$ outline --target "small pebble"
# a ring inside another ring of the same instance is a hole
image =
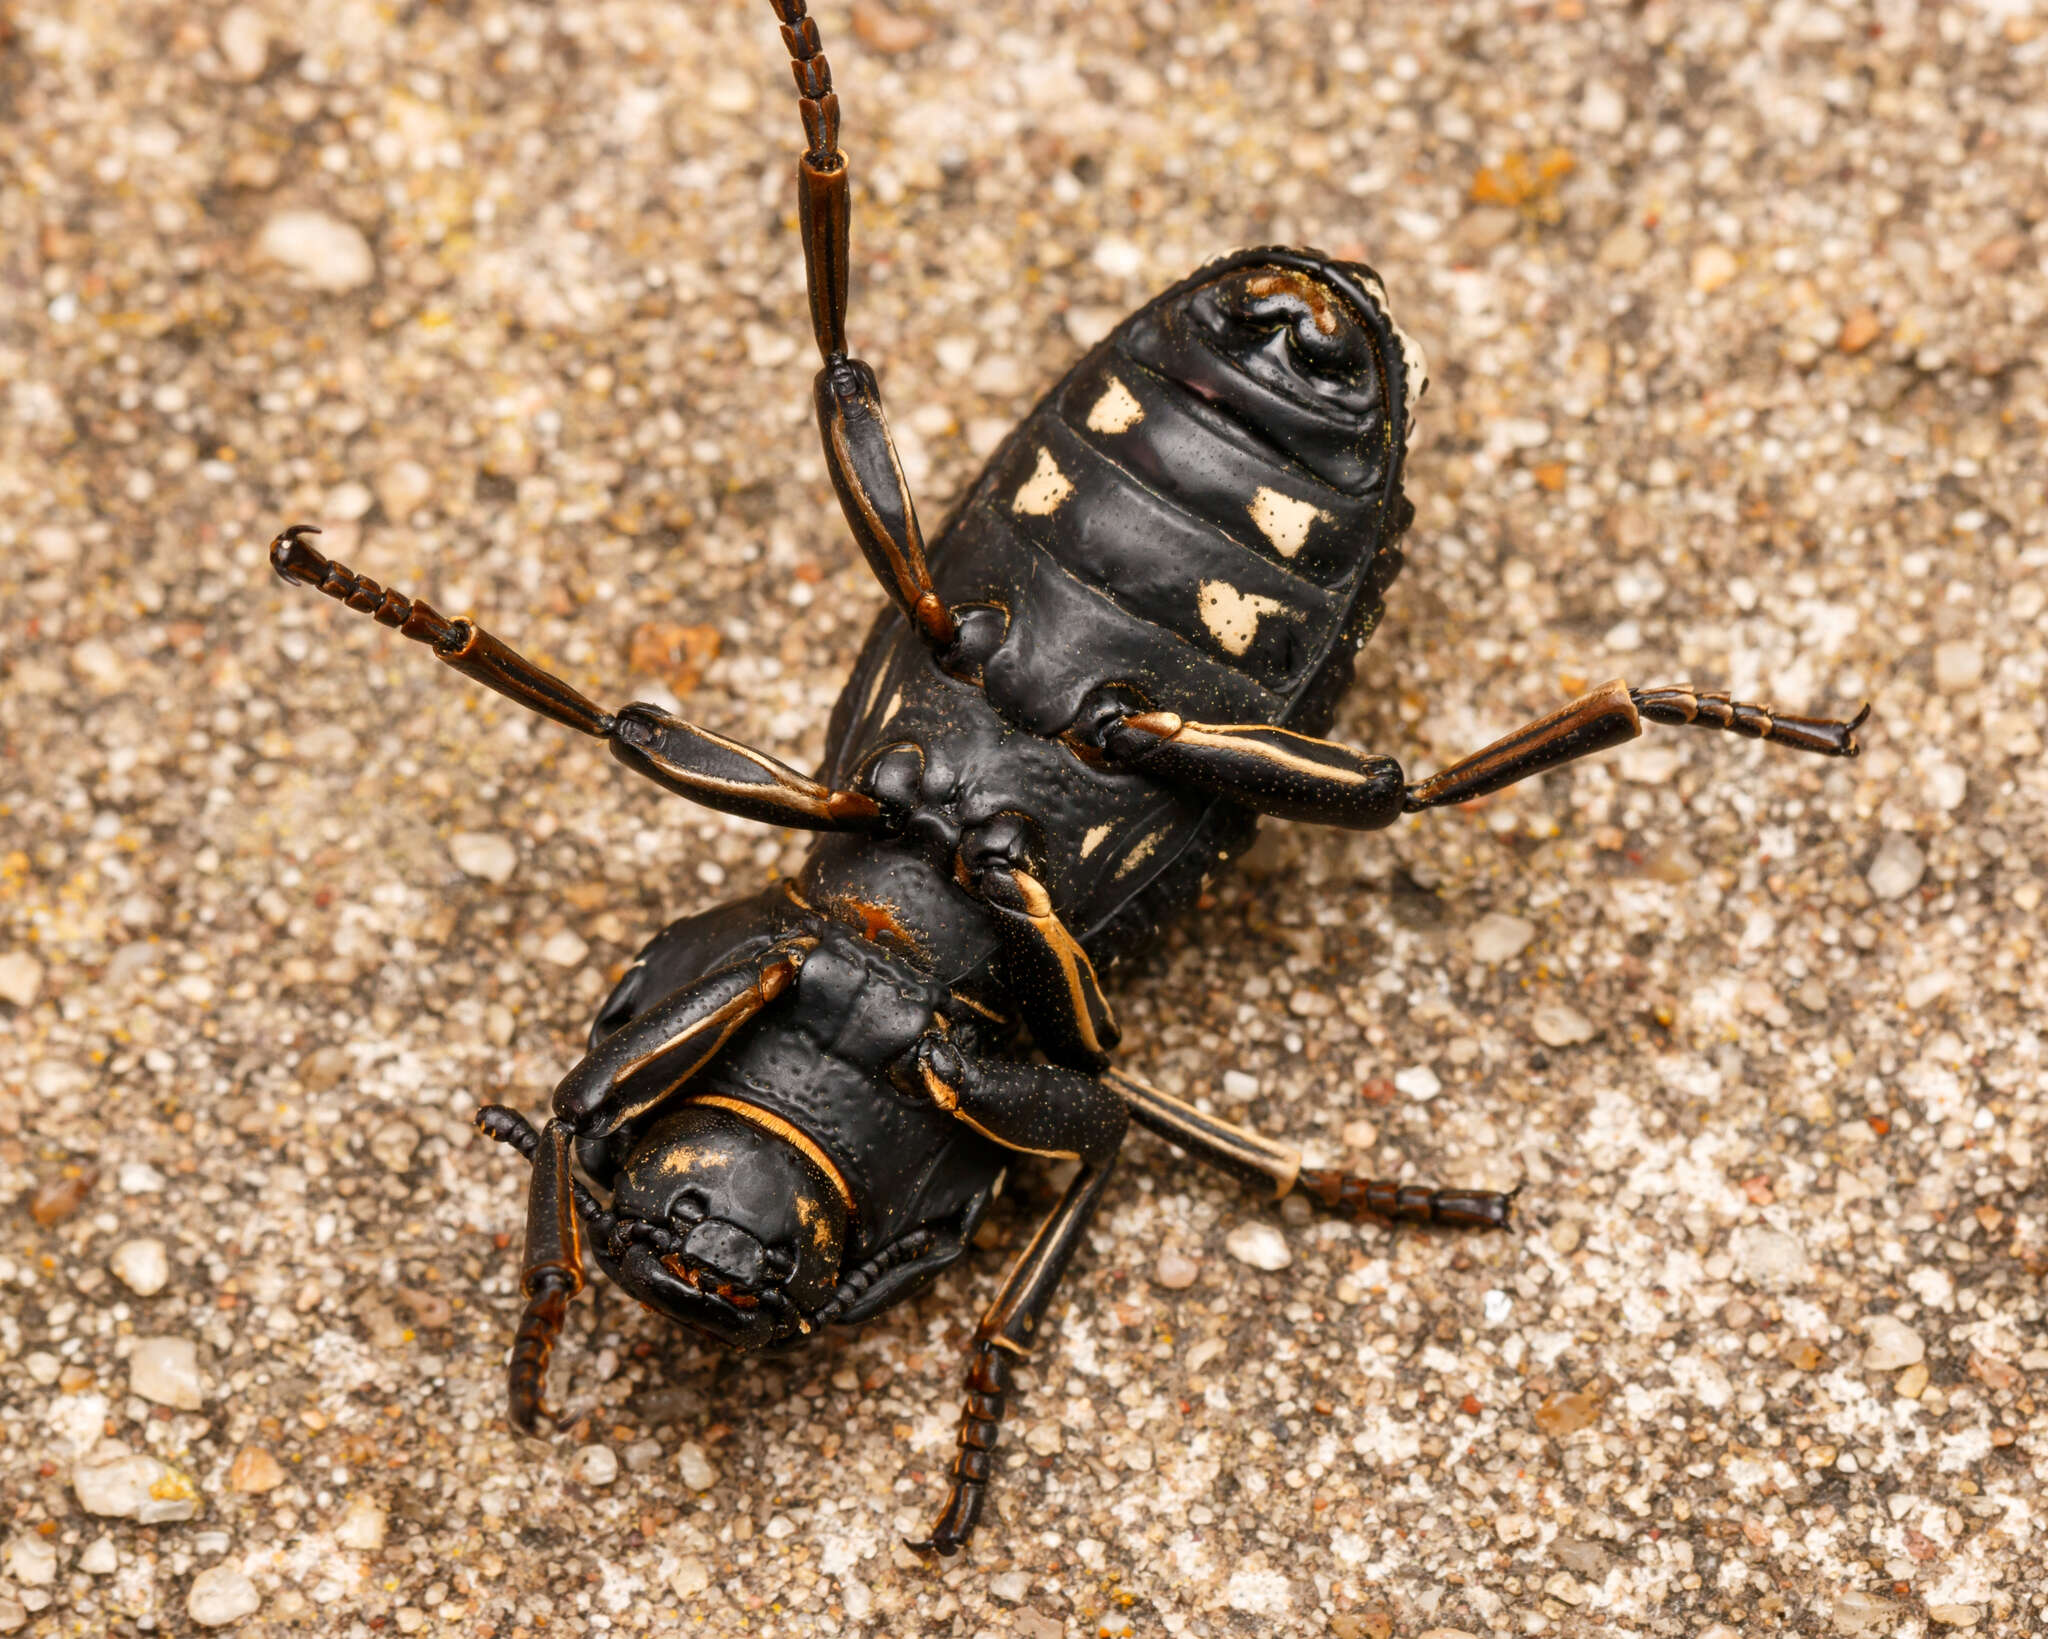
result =
[[[932,27],[921,19],[903,16],[876,0],[855,0],[851,20],[853,33],[862,44],[879,53],[891,55],[912,51],[932,38]]]
[[[163,1192],[166,1186],[166,1179],[162,1173],[146,1162],[132,1161],[121,1164],[117,1174],[117,1186],[122,1194],[130,1196]]]
[[[203,1404],[196,1343],[188,1339],[173,1337],[148,1337],[136,1339],[129,1361],[130,1388],[133,1393],[153,1403],[183,1410],[200,1410]]]
[[[1853,1635],[1872,1630],[1888,1630],[1900,1613],[1900,1607],[1893,1602],[1861,1591],[1851,1590],[1837,1595],[1833,1600],[1831,1614],[1834,1627],[1843,1634]]]
[[[1866,881],[1871,891],[1878,899],[1887,901],[1899,899],[1916,889],[1925,873],[1926,863],[1924,852],[1904,833],[1892,832],[1882,842],[1866,873]]]
[[[216,33],[217,44],[229,78],[245,83],[259,79],[267,65],[271,37],[268,22],[255,7],[239,4],[229,9],[222,18]]]
[[[1797,1285],[1807,1278],[1810,1266],[1803,1246],[1797,1238],[1784,1231],[1761,1226],[1746,1226],[1736,1230],[1730,1239],[1730,1249],[1738,1274],[1754,1285],[1766,1288],[1788,1288]]]
[[[35,1002],[43,983],[44,968],[38,960],[24,951],[12,951],[0,956],[0,999],[26,1010]]]
[[[257,1611],[261,1602],[253,1582],[239,1570],[229,1565],[218,1565],[200,1572],[193,1580],[187,1600],[187,1614],[195,1624],[204,1627],[225,1627]]]
[[[448,844],[450,856],[458,868],[467,875],[500,885],[510,878],[517,865],[517,853],[511,841],[501,834],[485,832],[459,832],[451,836]]]
[[[385,1506],[373,1496],[359,1495],[351,1498],[334,1533],[336,1541],[345,1547],[365,1551],[381,1549],[385,1544],[388,1527],[388,1515]]]
[[[1926,1365],[1920,1362],[1901,1371],[1893,1386],[1900,1397],[1910,1400],[1919,1400],[1928,1386],[1931,1375]]]
[[[1193,1285],[1199,1275],[1199,1265],[1192,1259],[1177,1250],[1169,1249],[1162,1252],[1157,1259],[1152,1277],[1155,1283],[1169,1290],[1183,1290]]]
[[[348,522],[359,520],[367,514],[375,503],[375,498],[369,487],[358,480],[351,479],[337,485],[329,491],[325,499],[323,511],[327,518]]]
[[[697,1492],[708,1491],[717,1482],[717,1471],[710,1462],[701,1446],[693,1442],[682,1445],[677,1456],[678,1471],[685,1485]]]
[[[668,1585],[677,1596],[687,1600],[703,1593],[710,1585],[710,1570],[700,1558],[686,1557],[679,1561],[669,1574]]]
[[[1392,1079],[1396,1090],[1403,1095],[1419,1102],[1428,1102],[1441,1094],[1443,1083],[1430,1067],[1417,1065],[1405,1068],[1397,1072]]]
[[[544,960],[562,968],[573,968],[581,965],[588,955],[589,948],[586,942],[574,932],[566,929],[553,934],[543,945],[540,954]]]
[[[1942,692],[1952,694],[1964,692],[1977,686],[1983,678],[1985,667],[1983,651],[1979,644],[1963,640],[1952,640],[1938,644],[1934,650],[1933,669],[1935,686]]]
[[[637,1474],[652,1472],[659,1464],[663,1455],[663,1448],[658,1440],[649,1439],[629,1443],[623,1454],[625,1466],[629,1472]]]
[[[1000,1599],[1013,1604],[1020,1603],[1032,1593],[1032,1578],[1029,1572],[1022,1570],[1013,1570],[992,1577],[989,1582],[990,1592]]]
[[[356,226],[326,213],[309,209],[284,209],[267,219],[256,238],[257,255],[284,268],[305,288],[331,293],[344,293],[369,284],[376,274],[375,257],[367,240]]]
[[[1584,1043],[1592,1039],[1595,1033],[1593,1023],[1579,1012],[1560,1003],[1551,1002],[1538,1006],[1532,1015],[1531,1027],[1538,1039],[1547,1046],[1560,1048]]]
[[[239,1451],[230,1468],[228,1482],[230,1489],[241,1493],[258,1494],[270,1491],[284,1482],[286,1475],[283,1468],[268,1450],[260,1446],[248,1446]]]
[[[1477,960],[1491,965],[1509,960],[1521,953],[1535,938],[1537,930],[1534,924],[1519,917],[1494,912],[1479,919],[1469,930],[1468,938],[1472,955]]]
[[[1582,96],[1579,109],[1579,123],[1586,131],[1607,135],[1618,133],[1628,124],[1628,104],[1622,93],[1605,82],[1596,80],[1588,83]]]
[[[10,1539],[0,1558],[0,1565],[13,1580],[26,1586],[44,1586],[56,1581],[60,1562],[55,1545],[46,1538],[31,1530],[24,1531]]]
[[[1354,1151],[1369,1152],[1378,1144],[1379,1130],[1375,1123],[1363,1119],[1347,1122],[1342,1129],[1342,1140],[1346,1147]]]
[[[395,1119],[381,1124],[371,1133],[368,1146],[372,1155],[389,1173],[402,1173],[410,1167],[420,1141],[421,1134],[411,1123],[401,1119]]]
[[[1866,1342],[1861,1363],[1866,1370],[1885,1372],[1915,1365],[1925,1358],[1925,1343],[1915,1330],[1888,1312],[1867,1317],[1863,1329]]]
[[[1696,252],[1691,263],[1691,279],[1694,290],[1707,294],[1717,291],[1732,281],[1739,270],[1739,261],[1727,247],[1717,244],[1708,244]]]
[[[167,1252],[163,1242],[153,1237],[141,1237],[121,1242],[109,1257],[109,1270],[138,1296],[149,1297],[158,1294],[168,1282],[169,1270]]]
[[[1575,1432],[1592,1424],[1598,1419],[1600,1401],[1595,1395],[1579,1392],[1559,1392],[1546,1397],[1536,1408],[1533,1414],[1534,1421],[1542,1431],[1555,1437]]]
[[[30,1199],[30,1215],[38,1226],[48,1228],[64,1222],[76,1214],[89,1194],[96,1178],[95,1169],[84,1168],[48,1180],[39,1186]]]
[[[1835,345],[1845,354],[1860,353],[1883,334],[1884,326],[1874,311],[1866,307],[1855,310],[1845,318]]]
[[[416,460],[400,459],[387,464],[377,475],[375,482],[376,499],[391,522],[402,525],[426,502],[433,492],[433,481],[428,469]]]
[[[58,1357],[45,1351],[37,1350],[24,1357],[23,1363],[32,1380],[43,1387],[56,1382],[62,1365]]]
[[[619,1459],[609,1446],[594,1443],[576,1452],[573,1469],[576,1479],[584,1484],[599,1487],[609,1486],[617,1477],[619,1470]]]
[[[1233,1258],[1252,1267],[1269,1272],[1285,1269],[1292,1261],[1292,1255],[1285,1239],[1275,1227],[1268,1223],[1254,1220],[1241,1224],[1229,1233],[1225,1242],[1226,1249]]]
[[[190,1477],[147,1454],[131,1453],[109,1441],[94,1456],[74,1466],[72,1477],[73,1491],[85,1512],[103,1517],[130,1518],[148,1524],[190,1519],[198,1512],[199,1494]]]
[[[1222,1089],[1225,1096],[1235,1101],[1250,1100],[1258,1095],[1259,1085],[1256,1076],[1237,1070],[1227,1070],[1222,1077]]]
[[[97,1538],[82,1551],[76,1563],[79,1571],[92,1575],[107,1575],[118,1569],[119,1560],[114,1541],[106,1535]]]

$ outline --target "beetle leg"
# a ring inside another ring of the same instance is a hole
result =
[[[1124,1103],[1096,1078],[1052,1065],[1031,1065],[1009,1060],[973,1060],[944,1038],[927,1035],[916,1047],[915,1075],[938,1106],[1006,1149],[1105,1166],[1117,1153],[1128,1125]]]
[[[521,1279],[525,1306],[516,1330],[508,1370],[508,1417],[515,1427],[531,1434],[543,1409],[542,1392],[548,1362],[563,1328],[568,1305],[584,1285],[582,1229],[573,1198],[569,1154],[569,1133],[560,1122],[550,1122],[540,1133],[533,1161]]]
[[[1868,706],[1849,722],[1777,715],[1766,709],[1683,687],[1633,690],[1617,679],[1420,782],[1406,782],[1398,762],[1278,728],[1261,725],[1210,725],[1186,721],[1172,711],[1120,711],[1106,693],[1080,737],[1082,750],[1098,752],[1114,766],[1130,767],[1241,802],[1261,813],[1359,829],[1382,828],[1404,813],[1461,803],[1639,736],[1643,719],[1716,728],[1825,755],[1853,758],[1860,751],[1854,734],[1868,715]]]
[[[1009,1272],[1002,1288],[980,1322],[971,1350],[958,1450],[945,1502],[925,1540],[908,1544],[915,1550],[950,1556],[966,1544],[981,1516],[993,1470],[993,1453],[1014,1384],[1014,1362],[1029,1359],[1040,1322],[1094,1212],[1112,1170],[1113,1161],[1083,1166]]]
[[[1276,1200],[1299,1190],[1349,1218],[1412,1221],[1459,1227],[1508,1228],[1515,1191],[1501,1192],[1467,1189],[1446,1189],[1359,1178],[1331,1170],[1302,1168],[1300,1150],[1207,1114],[1117,1069],[1107,1073],[1103,1081],[1126,1102],[1132,1121],[1253,1186],[1269,1185]]]
[[[959,635],[954,617],[933,587],[915,507],[887,424],[875,371],[848,351],[845,323],[849,281],[850,166],[839,146],[839,105],[815,20],[808,15],[806,0],[771,0],[791,61],[806,141],[797,169],[799,222],[804,249],[811,324],[824,367],[816,379],[814,394],[827,465],[848,524],[878,578],[928,644],[944,654]]]
[[[424,602],[407,598],[318,553],[303,537],[319,531],[300,524],[284,531],[271,546],[271,561],[284,580],[312,587],[424,644],[453,668],[527,708],[608,743],[619,762],[670,790],[714,809],[776,825],[834,831],[884,829],[890,818],[873,798],[854,792],[833,790],[761,752],[641,703],[609,713],[469,620],[445,618]]]
[[[1033,863],[1029,820],[1006,812],[964,836],[956,857],[956,880],[979,899],[995,921],[1002,944],[1009,987],[1038,1046],[1053,1062],[1092,1073],[1101,1070],[1122,1035],[1088,955],[1059,917]]]
[[[801,936],[784,941],[758,956],[739,961],[678,989],[599,1040],[557,1086],[553,1099],[554,1121],[582,1139],[603,1138],[667,1100],[711,1060],[737,1029],[787,990],[816,940]]]

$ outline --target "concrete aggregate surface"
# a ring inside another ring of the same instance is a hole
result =
[[[541,1110],[614,975],[661,923],[794,869],[803,839],[693,810],[265,567],[282,523],[318,521],[330,554],[489,627],[606,702],[649,697],[805,766],[880,595],[840,523],[812,432],[787,68],[759,0],[240,4],[0,0],[0,1486],[0,1634],[903,1636],[2021,1635],[2048,1632],[2048,1115],[2041,907],[2048,870],[2048,13],[2028,0],[1050,3],[820,2],[856,169],[853,340],[879,366],[928,522],[1066,363],[1157,288],[1240,243],[1303,242],[1372,261],[1435,368],[1409,470],[1410,558],[1337,733],[1427,771],[1615,673],[1828,712],[1875,702],[1861,761],[1832,764],[1676,728],[1478,804],[1359,837],[1280,825],[1117,990],[1131,1070],[1357,1171],[1525,1190],[1511,1235],[1394,1234],[1270,1208],[1135,1137],[1012,1417],[993,1516],[969,1555],[933,1568],[905,1551],[950,1462],[963,1341],[1054,1183],[1027,1167],[973,1258],[915,1306],[781,1360],[723,1364],[600,1287],[579,1302],[552,1379],[561,1425],[529,1441],[501,1415],[525,1170],[468,1125],[479,1100]]]

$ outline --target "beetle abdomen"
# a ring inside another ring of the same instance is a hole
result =
[[[1009,720],[1042,735],[1063,731],[1089,689],[1108,679],[1134,684],[1163,708],[1217,721],[1287,723],[1331,691],[1318,685],[1373,611],[1400,560],[1393,543],[1407,517],[1398,482],[1406,418],[1402,348],[1366,277],[1303,252],[1255,251],[1216,264],[1160,296],[1089,353],[1004,443],[932,552],[937,581],[949,602],[998,602],[1010,611],[1008,636],[985,670],[991,704]]]

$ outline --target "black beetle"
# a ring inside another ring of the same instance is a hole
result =
[[[816,778],[647,705],[607,712],[466,620],[451,620],[323,558],[294,527],[273,544],[274,567],[423,642],[456,669],[556,721],[605,740],[618,760],[676,793],[734,814],[822,833],[795,881],[672,925],[649,944],[607,1000],[544,1128],[493,1105],[478,1125],[532,1160],[520,1322],[508,1371],[511,1421],[533,1427],[547,1361],[590,1254],[619,1286],[702,1337],[741,1351],[881,1313],[961,1258],[1016,1153],[1077,1160],[1073,1180],[1012,1269],[975,1335],[953,1484],[924,1547],[954,1553],[978,1522],[1012,1379],[1100,1197],[1131,1119],[1242,1178],[1355,1215],[1504,1228],[1512,1198],[1304,1171],[1293,1148],[1221,1121],[1109,1068],[1119,1030],[1096,977],[1190,906],[1207,874],[1247,845],[1262,813],[1365,829],[1482,794],[1635,736],[1642,719],[1716,727],[1829,755],[1855,756],[1854,722],[1788,717],[1686,687],[1637,690],[1615,681],[1424,781],[1321,736],[1401,562],[1403,453],[1425,369],[1371,269],[1298,249],[1252,249],[1208,265],[1154,299],[1084,357],[1004,443],[927,553],[870,368],[846,351],[849,181],[831,75],[804,0],[773,0],[792,61],[806,137],[798,178],[825,457],[850,528],[890,596],[835,710]]]

